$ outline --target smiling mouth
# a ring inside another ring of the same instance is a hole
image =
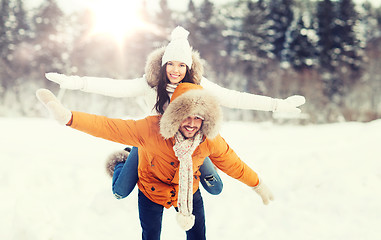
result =
[[[196,128],[190,127],[185,127],[183,128],[189,132],[194,132],[192,131],[196,130]]]

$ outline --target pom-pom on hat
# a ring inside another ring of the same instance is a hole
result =
[[[167,46],[165,50],[164,54],[162,58],[162,66],[169,61],[177,61],[185,63],[188,67],[190,69],[191,69],[192,63],[192,50],[187,39],[189,34],[189,32],[182,27],[178,26],[172,31],[171,36],[171,40]]]

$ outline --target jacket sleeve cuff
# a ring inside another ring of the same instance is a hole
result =
[[[70,119],[68,123],[67,122],[66,126],[71,126],[73,121],[73,114],[72,114]]]

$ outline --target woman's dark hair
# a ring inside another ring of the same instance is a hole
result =
[[[160,72],[159,79],[157,87],[157,99],[154,108],[158,113],[162,114],[164,113],[164,109],[163,109],[165,104],[170,101],[167,90],[166,90],[168,82],[169,83],[170,83],[167,77],[166,71],[166,67],[167,63],[161,67]],[[187,67],[186,74],[184,78],[181,82],[183,82],[194,83],[194,80],[189,70],[188,65]]]

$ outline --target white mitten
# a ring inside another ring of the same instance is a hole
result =
[[[274,199],[274,197],[272,193],[269,188],[265,185],[261,179],[260,178],[258,185],[252,188],[262,199],[264,204],[267,205],[269,204],[270,200],[273,201]]]
[[[273,106],[272,111],[275,112],[289,113],[293,113],[298,114],[296,113],[301,113],[301,111],[298,107],[304,104],[306,101],[304,96],[297,95],[293,95],[285,99],[274,99],[273,102]]]
[[[46,89],[40,89],[36,91],[36,95],[40,102],[44,104],[44,105],[58,122],[61,124],[65,125],[71,120],[72,116],[72,115],[71,111],[65,108],[59,101],[52,92]]]
[[[48,80],[52,81],[60,85],[61,88],[75,90],[83,90],[85,86],[85,80],[82,78],[78,76],[67,76],[63,74],[55,73],[46,73],[45,76]]]

